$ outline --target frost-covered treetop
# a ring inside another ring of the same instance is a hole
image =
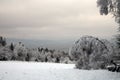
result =
[[[75,59],[79,58],[79,56],[86,54],[88,56],[92,54],[92,55],[95,54],[107,54],[112,52],[113,51],[111,45],[109,41],[105,40],[101,41],[103,40],[100,40],[97,38],[90,36],[84,36],[82,37],[75,42],[71,48],[69,54]]]
[[[97,0],[98,7],[100,7],[100,11],[101,15],[105,14],[106,15],[109,13],[113,14],[114,18],[115,16],[115,21],[120,24],[120,0]]]

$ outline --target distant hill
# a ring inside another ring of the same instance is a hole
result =
[[[70,40],[72,41],[68,40],[37,40],[23,39],[16,39],[12,38],[8,38],[6,39],[8,44],[10,44],[12,42],[16,44],[16,43],[21,42],[24,44],[25,44],[26,47],[30,48],[43,47],[47,47],[47,48],[59,50],[68,51],[69,47],[71,47],[71,45],[72,45],[74,41]]]

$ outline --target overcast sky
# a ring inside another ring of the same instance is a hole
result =
[[[117,25],[114,21],[114,18],[112,18],[112,15],[105,16],[101,16],[99,13],[99,8],[97,8],[96,0],[0,0],[0,35],[10,38],[30,39],[35,39],[50,40],[54,40],[77,39],[83,35],[91,35],[102,38],[110,38],[114,35],[116,34],[118,26]]]

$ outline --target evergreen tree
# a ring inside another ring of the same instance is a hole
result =
[[[6,40],[5,37],[2,41],[2,46],[6,46],[7,42],[6,44]]]
[[[2,35],[1,37],[0,35],[0,43],[2,43],[3,39]]]
[[[11,43],[10,48],[10,50],[14,51],[14,47],[13,43]]]

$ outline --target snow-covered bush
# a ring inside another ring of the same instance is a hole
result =
[[[4,61],[5,60],[11,60],[11,59],[13,55],[12,51],[6,46],[7,47],[0,47],[0,60]]]
[[[68,53],[66,53],[63,51],[49,50],[51,49],[45,48],[38,48],[39,56],[38,57],[39,61],[43,62],[47,62],[60,63],[69,63],[70,62],[71,64]]]
[[[42,62],[46,62],[47,60],[45,59],[47,59],[45,50],[44,49],[40,52],[39,56],[39,60]]]
[[[39,60],[38,57],[39,59],[39,54],[38,49],[29,49],[27,55],[27,61],[39,61]]]
[[[111,58],[111,53],[112,55],[114,51],[112,46],[111,45],[109,41],[105,40],[100,40],[97,38],[90,36],[86,36],[82,37],[74,43],[70,50],[69,54],[72,59],[76,61],[76,67],[80,69],[94,69],[105,68],[105,65],[109,62]]]
[[[15,61],[16,60],[20,60],[25,61],[27,54],[27,50],[25,46],[20,42],[18,43],[20,44],[16,44],[13,52],[14,54]]]

